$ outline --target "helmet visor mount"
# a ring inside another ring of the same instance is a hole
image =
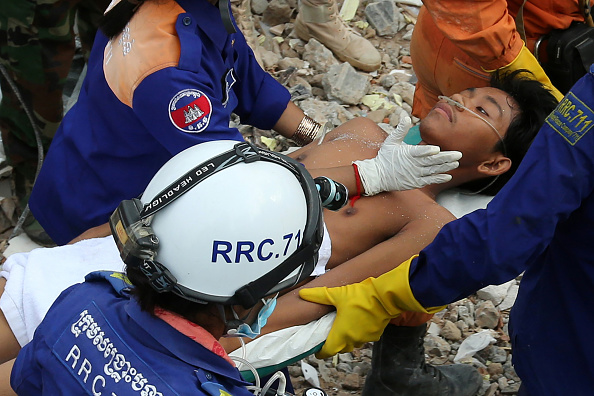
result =
[[[110,226],[123,260],[127,265],[139,267],[149,280],[153,288],[159,292],[171,291],[182,298],[201,303],[211,302],[229,305],[241,305],[247,308],[252,306],[265,296],[294,285],[310,275],[317,262],[317,254],[323,237],[322,206],[316,186],[312,178],[302,164],[284,155],[261,149],[247,142],[236,143],[233,149],[222,153],[198,165],[176,180],[143,206],[139,199],[123,201],[110,218]],[[159,241],[150,224],[155,214],[205,179],[214,174],[239,163],[250,163],[257,161],[265,161],[274,163],[288,169],[297,179],[303,191],[307,208],[307,216],[302,240],[296,250],[281,263],[260,277],[237,289],[233,296],[215,296],[197,291],[179,284],[176,279],[167,268],[166,263],[160,263],[156,260]]]

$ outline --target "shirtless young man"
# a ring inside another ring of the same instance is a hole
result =
[[[329,271],[306,285],[312,288],[314,284],[347,283],[382,274],[393,267],[401,259],[405,260],[431,242],[442,226],[455,218],[448,210],[438,204],[435,199],[439,193],[450,188],[471,186],[493,195],[511,178],[538,130],[557,102],[540,84],[510,76],[506,79],[493,81],[494,86],[466,90],[447,99],[442,99],[419,125],[423,144],[439,145],[442,150],[457,150],[463,153],[459,167],[449,172],[453,178],[447,183],[430,185],[416,190],[385,192],[370,197],[366,196],[336,212],[324,210],[324,219],[332,241],[331,256],[325,268],[330,269],[340,266],[338,271]],[[290,154],[311,170],[347,165],[356,160],[374,157],[386,135],[380,127],[366,118],[357,118],[337,128],[327,135],[323,144],[312,143]],[[315,319],[321,311],[328,312],[330,308],[300,300],[295,291],[280,298],[286,305],[293,295],[296,305],[309,308],[297,311],[277,309],[271,318],[277,323],[285,311],[290,324],[303,324]],[[266,327],[267,331],[274,330],[269,322]],[[453,101],[467,108],[458,107]]]
[[[537,83],[519,79],[514,75],[492,83],[492,87],[467,90],[450,98],[463,105],[465,109],[443,98],[421,122],[420,131],[424,143],[438,146],[443,150],[458,150],[463,154],[458,168],[449,172],[453,178],[449,183],[431,185],[415,190],[382,193],[371,197],[364,197],[337,212],[324,211],[324,219],[331,238],[331,256],[325,268],[332,270],[308,283],[307,287],[344,285],[380,275],[417,253],[430,243],[443,225],[455,218],[449,211],[436,203],[436,196],[446,189],[463,186],[482,188],[493,195],[511,178],[544,120],[557,104],[556,99]],[[471,367],[441,367],[439,376],[433,368],[425,367],[422,340],[429,317],[420,313],[403,316],[396,324],[408,327],[389,326],[381,341],[375,343],[373,369],[368,378],[363,395],[393,395],[375,382],[388,382],[401,391],[403,395],[473,395],[483,381]],[[328,135],[322,145],[311,144],[290,154],[310,169],[348,165],[355,159],[373,158],[386,135],[377,125],[364,118],[359,118],[338,128]],[[265,333],[314,320],[329,312],[333,308],[300,300],[296,290],[279,298],[277,307],[264,329]],[[380,381],[375,365],[383,366]],[[414,369],[417,382],[409,383]],[[393,363],[399,359],[409,361]]]

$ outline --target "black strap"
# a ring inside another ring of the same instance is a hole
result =
[[[591,27],[594,27],[594,22],[591,13],[591,7],[590,0],[583,0],[582,3],[582,11],[584,16],[584,20],[587,25]]]
[[[238,146],[236,145],[234,150],[227,151],[198,165],[176,180],[155,196],[152,200],[145,204],[141,212],[141,219],[144,219],[154,214],[190,190],[197,184],[207,178],[223,169],[242,161],[247,157],[258,156],[257,152],[249,151],[256,146],[247,146],[245,156],[237,155]]]
[[[230,4],[229,0],[219,0],[219,8],[222,20],[226,31],[230,34],[236,33],[236,30],[231,18]]]
[[[588,71],[590,66],[594,63],[594,38],[587,38],[577,45],[575,47],[580,57],[582,65],[585,71]]]
[[[317,262],[317,257],[316,253],[319,249],[319,245],[315,246],[315,240],[305,248],[297,251],[280,265],[259,278],[240,288],[236,291],[233,297],[234,302],[240,304],[246,308],[252,307],[256,303],[269,292],[270,284],[278,284],[296,268],[294,264],[296,262],[305,264],[300,270],[312,272]],[[298,276],[294,279],[299,279],[302,277]]]
[[[524,23],[523,14],[524,6],[527,0],[524,0],[522,4],[519,9],[515,19],[516,27],[516,28],[518,32],[525,44],[526,44],[526,37]]]
[[[293,166],[285,159],[271,152],[260,149],[251,143],[247,142],[242,142],[235,145],[233,149],[223,153],[198,165],[176,180],[155,196],[152,200],[145,204],[141,212],[141,220],[151,216],[190,190],[198,183],[218,172],[240,162],[250,163],[258,160],[262,160],[276,163],[282,165],[291,171],[297,176],[297,172]]]

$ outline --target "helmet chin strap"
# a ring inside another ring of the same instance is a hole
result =
[[[219,0],[218,5],[223,23],[227,32],[230,34],[236,33],[235,25],[234,27],[231,16],[230,5],[229,0]]]
[[[251,311],[251,308],[243,319],[241,319],[232,306],[228,306],[221,304],[216,304],[217,309],[219,313],[221,319],[224,324],[224,330],[223,337],[234,336],[238,328],[241,324],[245,323],[244,321],[247,317]],[[228,315],[226,310],[227,306],[230,309],[233,315],[233,319],[229,320],[227,318]]]
[[[254,310],[255,306],[250,308],[248,312],[241,319],[232,306],[229,307],[235,319],[230,321],[225,320],[226,316],[224,318],[225,327],[224,336],[237,337],[246,337],[252,339],[254,339],[260,335],[263,327],[265,326],[270,316],[273,312],[276,306],[276,302],[278,295],[278,293],[267,300],[263,299],[260,301],[264,304],[258,308],[256,318],[254,319],[250,319],[250,323],[247,323],[248,318]],[[219,312],[225,312],[224,309],[219,308]]]

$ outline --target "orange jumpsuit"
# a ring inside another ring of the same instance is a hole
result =
[[[413,113],[416,117],[423,118],[437,101],[437,95],[451,95],[470,87],[479,87],[488,85],[490,75],[484,70],[494,70],[509,65],[518,55],[523,45],[523,41],[516,29],[515,18],[523,0],[424,0],[418,18],[412,38],[410,50],[414,69],[418,79],[414,98]],[[528,49],[533,52],[535,40],[554,29],[565,29],[574,21],[584,21],[579,3],[583,0],[528,0],[524,6],[524,21]]]

